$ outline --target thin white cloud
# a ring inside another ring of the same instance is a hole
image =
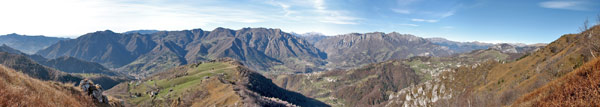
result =
[[[397,4],[403,6],[412,4],[421,0],[396,0]]]
[[[445,26],[441,27],[441,29],[450,30],[450,29],[454,29],[456,27],[452,26]]]
[[[418,22],[426,22],[433,23],[438,22],[438,20],[434,20],[420,19],[411,19],[411,21]]]
[[[540,6],[544,8],[560,9],[573,10],[588,10],[586,4],[588,4],[584,1],[578,0],[556,0],[552,1],[548,1],[539,3]]]
[[[403,14],[411,14],[411,11],[406,9],[391,9],[393,12]]]
[[[323,0],[312,0],[313,4],[314,2],[314,7],[319,10],[325,10],[326,9],[325,4]]]
[[[193,6],[189,4],[181,3],[164,4],[153,1],[141,1],[135,2],[119,0],[110,0],[100,1],[92,0],[88,1],[76,0],[54,0],[50,1],[44,0],[16,0],[14,1],[4,1],[0,2],[0,14],[6,15],[12,17],[4,17],[0,22],[0,30],[0,34],[12,33],[13,32],[34,35],[63,36],[75,36],[95,31],[108,29],[120,32],[129,30],[144,29],[175,30],[197,28],[201,28],[223,23],[258,23],[276,19],[279,17],[261,11],[254,11],[246,9],[212,6]]]
[[[418,27],[420,25],[414,24],[401,24],[399,25],[406,26]]]
[[[329,16],[324,16],[320,21],[320,22],[336,24],[359,24],[356,22],[355,21],[360,19],[358,18],[347,16],[340,15],[340,13],[334,11],[330,11],[329,13],[328,11]]]
[[[295,30],[301,28],[287,26],[287,24],[322,25],[338,25],[357,24],[362,18],[351,16],[352,13],[348,11],[331,9],[327,7],[326,2],[322,0],[306,1],[274,1],[264,4],[223,4],[229,1],[204,1],[200,2],[178,1],[155,0],[143,1],[121,0],[15,0],[12,1],[0,1],[0,14],[6,15],[0,21],[0,34],[17,33],[31,35],[64,36],[75,37],[90,32],[109,29],[118,32],[141,29],[174,30],[201,28],[209,30],[216,27],[226,27],[230,28],[259,26],[264,27],[291,28]],[[336,31],[342,31],[342,29]]]
[[[316,10],[321,16],[318,18],[320,18],[319,22],[329,23],[336,24],[358,24],[356,21],[360,19],[360,18],[350,16],[346,15],[348,13],[344,11],[334,10],[327,9],[326,5],[324,1],[325,0],[312,0],[313,6]]]
[[[456,11],[454,10],[453,10],[440,14],[441,17],[444,18],[451,16],[453,16],[454,15]]]
[[[290,10],[290,7],[292,6],[282,3],[278,3],[279,7],[280,5],[283,10],[284,10],[285,14],[284,16],[289,16],[291,14],[295,13],[295,11]]]

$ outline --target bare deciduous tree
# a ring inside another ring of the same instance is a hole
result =
[[[590,46],[589,45],[590,50],[590,54],[594,57],[592,58],[596,58],[596,55],[594,55],[598,52],[600,52],[600,39],[598,37],[594,37],[599,35],[595,35],[592,33],[590,33],[594,31],[589,31],[591,32],[587,34],[591,37],[590,38],[588,42]]]
[[[586,18],[586,19],[583,24],[579,29],[582,33],[585,31],[589,29],[589,18]]]
[[[600,25],[600,12],[598,15],[597,13],[596,25]]]
[[[582,27],[580,27],[580,30],[582,30],[582,32],[581,34],[585,35],[588,39],[588,45],[590,53],[595,60],[596,57],[596,53],[599,52],[600,52],[600,38],[596,37],[598,35],[595,35],[594,30],[587,31],[588,30],[590,29],[588,19],[586,19]],[[600,14],[598,14],[597,17],[596,21],[596,25],[600,25]],[[585,32],[586,30],[587,32]]]

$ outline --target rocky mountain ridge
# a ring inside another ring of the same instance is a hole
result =
[[[64,41],[58,43],[38,52],[38,54],[48,58],[54,58],[62,56],[70,56],[82,59],[88,61],[97,62],[110,68],[119,68],[120,71],[125,71],[142,76],[146,76],[156,72],[181,65],[224,57],[229,57],[239,60],[253,70],[265,71],[284,72],[294,71],[297,72],[308,72],[317,71],[317,66],[325,64],[323,60],[327,55],[303,40],[277,29],[255,28],[246,28],[238,30],[234,30],[222,28],[218,28],[212,31],[204,31],[200,29],[177,31],[162,31],[150,34],[131,33],[127,34],[115,33],[111,31],[100,31],[84,35],[76,39]]]

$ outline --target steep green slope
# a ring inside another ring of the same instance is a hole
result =
[[[108,91],[112,96],[116,96],[126,100],[129,105],[136,106],[206,106],[289,106],[293,105],[306,106],[328,106],[323,103],[294,92],[288,91],[282,88],[278,87],[269,80],[261,75],[242,66],[239,62],[228,59],[224,59],[214,62],[207,62],[195,64],[191,64],[174,68],[168,71],[159,73],[143,80],[124,83]]]

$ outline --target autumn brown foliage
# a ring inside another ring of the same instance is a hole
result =
[[[575,71],[570,73],[559,79],[553,81],[549,83],[545,86],[536,90],[521,98],[513,106],[540,106],[544,107],[553,106],[600,106],[600,58],[597,59],[589,62]]]

